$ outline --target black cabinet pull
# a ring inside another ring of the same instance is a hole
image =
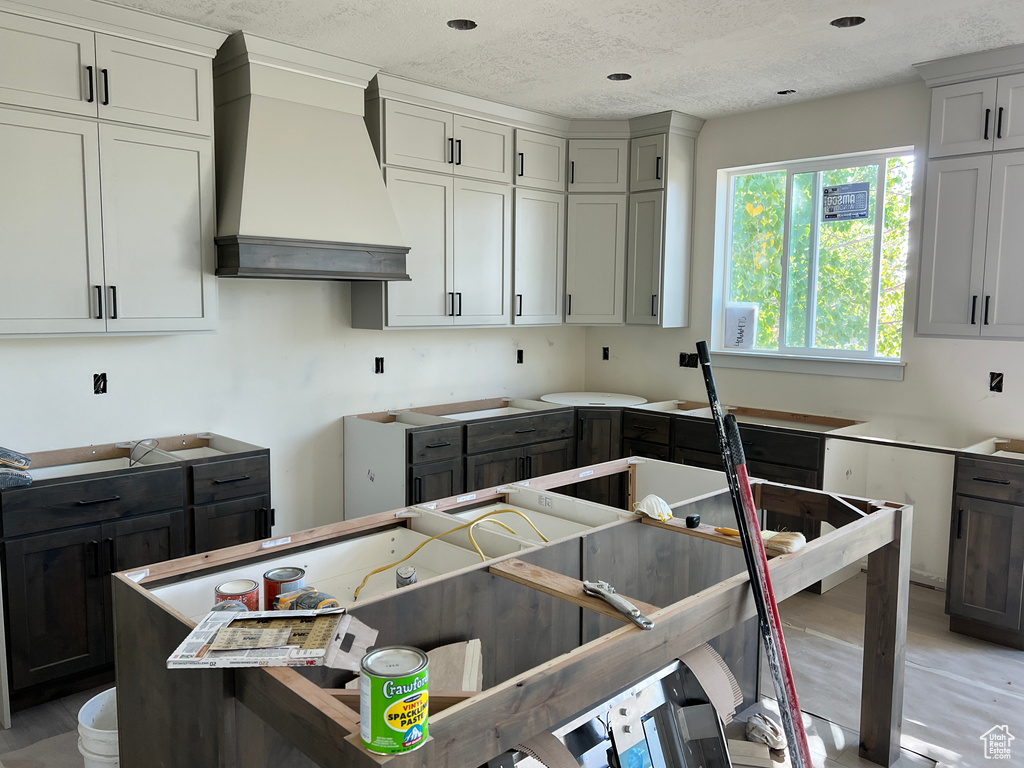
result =
[[[520,429],[516,429],[515,432],[517,434],[524,434],[533,432],[537,431],[535,427]]]
[[[110,100],[109,74],[107,68],[102,68],[101,73],[103,78],[104,90],[104,99],[102,103],[104,105],[109,105]]]
[[[524,479],[531,478],[532,476],[532,457],[526,455],[525,460],[525,468]]]
[[[212,481],[214,485],[221,484],[226,484],[244,481],[251,479],[250,475],[242,475],[234,477],[221,479],[215,479]]]
[[[646,425],[642,425],[637,423],[633,423],[631,428],[641,431],[652,431],[657,430],[655,426]]]
[[[523,313],[522,309],[523,303],[523,298],[522,294],[516,294],[517,304],[516,316],[521,317]]]
[[[999,107],[998,111],[997,124],[996,138],[1001,140],[1002,136],[1002,121],[1003,117],[1004,109],[1003,107]]]
[[[517,479],[520,480],[525,479],[525,461],[524,457],[520,456],[517,461],[518,469],[518,474]]]
[[[94,72],[93,66],[87,65],[86,67],[89,92],[88,98],[85,100],[89,103],[93,103],[95,99]]]
[[[458,301],[458,308],[456,316],[461,317],[463,313],[462,294],[461,292],[456,292],[455,295]]]
[[[971,313],[971,317],[970,324],[976,324],[976,312],[978,296],[974,295],[972,298]]]
[[[118,501],[122,498],[118,495],[114,495],[109,497],[91,500],[79,500],[77,503],[78,506],[86,506],[111,502]]]
[[[97,296],[97,313],[95,317],[97,319],[103,319],[103,289],[101,285],[96,285],[95,288]]]
[[[973,479],[975,481],[988,483],[993,484],[1006,485],[1010,485],[1011,481],[1007,480],[1003,480],[995,478],[990,478],[974,476]]]
[[[957,529],[956,538],[961,540],[962,536],[962,523],[963,509],[958,507],[957,518]]]
[[[429,449],[433,449],[451,446],[451,442],[440,442],[436,443],[427,444],[425,447]]]
[[[460,166],[462,163],[462,140],[458,139],[455,143],[457,148],[458,158],[455,164]]]
[[[414,492],[413,503],[416,504],[423,502],[422,487],[422,478],[418,476],[414,478]]]
[[[454,292],[448,292],[448,305],[449,307],[448,312],[448,316],[455,316],[455,305]]]
[[[524,152],[518,153],[520,165],[518,176],[522,178],[525,174],[524,157]]]
[[[112,573],[118,570],[117,563],[117,555],[116,540],[112,537],[108,537],[104,539],[104,544],[107,544],[109,549],[109,568],[108,573]]]
[[[657,314],[657,294],[652,295],[651,310],[651,316],[656,318]]]
[[[989,125],[991,113],[991,109],[985,109],[985,116],[984,133],[983,138],[988,141],[989,138]]]
[[[449,148],[449,157],[448,164],[454,164],[455,153],[454,150],[454,138],[448,138]]]
[[[661,180],[661,164],[662,160],[661,156],[657,156],[656,159],[655,180]]]
[[[96,540],[90,540],[87,545],[92,549],[94,570],[92,575],[99,576],[101,572],[99,546],[99,542]]]
[[[572,295],[567,293],[567,316],[571,316],[572,312]]]
[[[276,511],[274,507],[269,510],[269,515],[271,529],[276,523]]]
[[[986,295],[985,298],[983,316],[983,325],[989,325],[989,319],[990,295]]]
[[[111,297],[110,314],[110,319],[118,319],[117,294],[117,290],[116,286],[110,286]]]
[[[570,184],[575,184],[575,176],[574,171],[575,165],[574,161],[570,161]]]

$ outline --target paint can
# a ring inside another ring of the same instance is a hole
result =
[[[263,610],[268,611],[275,609],[275,599],[280,594],[297,590],[305,586],[305,570],[298,567],[282,567],[267,571],[263,577]]]
[[[417,749],[428,739],[428,656],[417,648],[401,646],[387,646],[370,651],[362,658],[360,689],[361,737],[364,745],[369,751],[381,754],[403,753]]]
[[[259,585],[256,581],[249,579],[236,579],[219,585],[215,588],[214,603],[220,603],[226,601],[241,601],[249,611],[259,611]]]
[[[242,602],[238,600],[225,600],[216,603],[211,607],[210,611],[227,612],[244,612],[248,611],[247,606]]]
[[[294,599],[293,606],[293,610],[316,610],[339,607],[340,603],[334,596],[312,589],[304,592]]]
[[[415,566],[409,565],[401,566],[396,569],[396,588],[400,588],[417,583],[417,572]]]

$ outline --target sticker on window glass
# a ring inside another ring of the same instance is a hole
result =
[[[822,221],[842,221],[868,218],[869,213],[870,187],[870,182],[861,182],[832,186],[823,187],[822,208]]]

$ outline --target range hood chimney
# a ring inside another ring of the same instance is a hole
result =
[[[215,132],[218,204],[217,276],[335,280],[407,280],[406,253],[395,214],[363,120],[364,91],[376,68],[238,32],[230,36],[219,51],[214,66]]]

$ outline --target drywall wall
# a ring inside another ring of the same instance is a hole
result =
[[[724,168],[865,150],[914,145],[920,170],[925,164],[930,95],[922,82],[708,120],[697,141],[696,182],[690,329],[665,330],[643,327],[591,328],[587,330],[587,388],[640,394],[652,399],[706,399],[700,372],[677,366],[680,351],[693,352],[696,341],[710,338],[717,171]],[[953,441],[990,434],[1024,436],[1024,342],[924,338],[914,336],[922,197],[924,174],[919,172],[915,181],[915,207],[903,339],[904,378],[902,382],[719,368],[715,373],[722,402],[861,419],[919,420],[930,424],[928,441],[935,441],[945,431]],[[928,581],[944,581],[949,507],[947,503],[917,505],[915,531],[927,529],[932,547],[926,552],[915,551],[913,569]],[[988,371],[1003,371],[1007,379],[1002,395],[988,392]],[[916,502],[912,487],[894,501]],[[601,347],[610,346],[610,362],[601,360]],[[888,463],[891,472],[900,472],[899,464]]]
[[[498,396],[537,396],[546,392],[576,390],[583,386],[583,328],[566,328],[404,331],[387,332],[351,330],[349,316],[349,285],[341,283],[265,280],[219,280],[221,324],[217,333],[147,337],[16,339],[0,340],[0,386],[4,402],[0,419],[0,444],[19,450],[33,451],[210,430],[271,449],[273,503],[277,511],[277,532],[284,533],[343,519],[342,416],[354,413]],[[92,373],[107,372],[110,392],[101,396],[92,395]],[[385,356],[385,374],[374,375],[374,356]],[[524,349],[524,364],[516,364],[515,349]]]

